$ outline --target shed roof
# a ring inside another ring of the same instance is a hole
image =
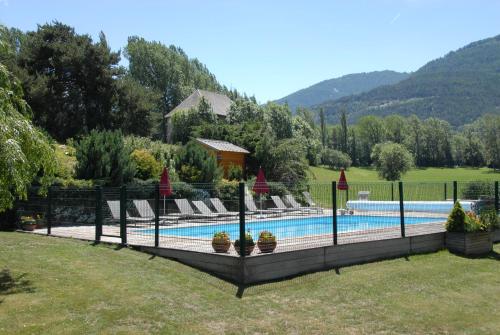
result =
[[[245,149],[226,141],[207,139],[197,138],[196,140],[202,144],[213,149],[217,151],[232,152],[242,153],[249,154],[250,152]]]
[[[230,107],[232,103],[229,97],[223,94],[218,93],[204,90],[196,89],[195,91],[165,116],[168,118],[171,117],[173,113],[174,113],[180,110],[188,110],[192,108],[197,108],[200,102],[202,97],[211,105],[213,111],[216,115],[225,116],[229,113]]]

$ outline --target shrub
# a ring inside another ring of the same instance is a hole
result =
[[[214,233],[213,238],[213,240],[217,240],[228,241],[230,240],[230,236],[228,232],[222,231],[223,232],[218,232]]]
[[[222,179],[222,180],[217,183],[215,187],[215,196],[223,200],[233,200],[238,199],[239,195],[239,183],[238,181]]]
[[[133,136],[125,136],[124,141],[125,145],[128,150],[133,151],[139,149],[139,150],[143,149],[149,151],[160,164],[163,167],[167,167],[169,170],[170,179],[174,179],[175,171],[175,163],[174,158],[179,151],[179,147],[175,145],[167,144],[160,141],[155,141],[145,137]]]
[[[118,186],[124,183],[131,181],[135,173],[135,168],[130,158],[130,151],[125,148],[124,144],[123,137],[120,131],[106,131],[100,132],[92,129],[91,133],[76,144],[76,155],[77,161],[76,170],[76,174],[79,179],[97,179],[102,180],[104,184],[111,186]]]
[[[380,177],[390,181],[398,180],[404,174],[413,166],[413,159],[410,152],[402,145],[390,142],[376,144],[372,151],[371,157]]]
[[[333,169],[337,169],[344,168],[346,169],[350,167],[352,163],[351,159],[350,159],[349,155],[346,154],[340,151],[331,149],[325,149],[322,153],[322,163],[328,166]]]
[[[136,168],[136,172],[135,176],[140,179],[145,180],[149,179],[158,178],[161,172],[161,166],[160,164],[149,151],[142,149],[137,149],[132,152],[131,157],[132,160],[135,164]]]
[[[494,183],[485,181],[473,181],[475,182],[470,182],[466,184],[462,192],[462,198],[467,199],[477,199],[482,196],[483,197],[494,198]]]
[[[276,240],[276,236],[271,233],[272,232],[266,231],[261,231],[259,235],[259,241],[268,242],[275,242]]]
[[[234,180],[238,181],[242,179],[243,177],[243,172],[241,166],[232,164],[229,165],[227,172],[227,179],[230,180]]]
[[[180,150],[177,161],[178,174],[182,181],[193,183],[210,183],[217,182],[222,177],[222,170],[218,167],[216,158],[198,144],[194,142],[190,142]]]
[[[255,244],[255,243],[251,234],[249,233],[251,232],[246,232],[245,234],[245,238],[246,246],[254,246]],[[238,239],[236,239],[234,243],[235,248],[240,246],[240,240]]]
[[[457,201],[454,206],[448,217],[446,224],[446,230],[450,232],[464,232],[465,230],[465,225],[466,215],[462,207],[458,201]]]
[[[490,227],[495,229],[499,229],[500,227],[500,217],[499,217],[494,209],[490,210],[482,210],[479,216],[481,223],[487,227]]]

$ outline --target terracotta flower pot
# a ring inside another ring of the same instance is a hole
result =
[[[224,239],[213,239],[212,242],[212,246],[215,252],[218,253],[227,253],[231,245],[231,244],[230,240]]]
[[[246,256],[250,255],[253,251],[255,247],[255,244],[249,244],[251,245],[246,245],[245,250],[245,254]],[[234,245],[234,247],[238,254],[241,255],[241,249],[239,245]]]
[[[277,242],[272,240],[263,240],[259,239],[257,243],[257,245],[261,253],[270,253],[274,251],[277,245]]]

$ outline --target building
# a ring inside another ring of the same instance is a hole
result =
[[[213,92],[209,91],[196,89],[195,91],[165,116],[166,120],[166,138],[167,142],[171,142],[172,128],[171,118],[175,113],[179,111],[192,109],[198,107],[201,100],[203,98],[210,104],[214,113],[220,118],[225,119],[229,113],[232,102],[230,98],[223,94]]]
[[[218,165],[222,167],[224,171],[224,176],[227,176],[228,170],[231,165],[240,166],[244,174],[245,168],[245,161],[246,155],[250,153],[245,149],[235,145],[229,142],[218,140],[204,139],[198,138],[195,140],[199,143],[217,158]]]

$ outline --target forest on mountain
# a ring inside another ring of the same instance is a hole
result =
[[[420,118],[436,117],[447,121],[453,126],[459,126],[472,122],[482,115],[489,113],[500,115],[500,35],[475,42],[428,63],[405,79],[394,85],[379,87],[367,92],[321,103],[314,108],[318,110],[324,108],[328,123],[339,122],[340,108],[345,108],[353,121],[370,114],[381,116],[396,114],[404,116],[416,115]]]

